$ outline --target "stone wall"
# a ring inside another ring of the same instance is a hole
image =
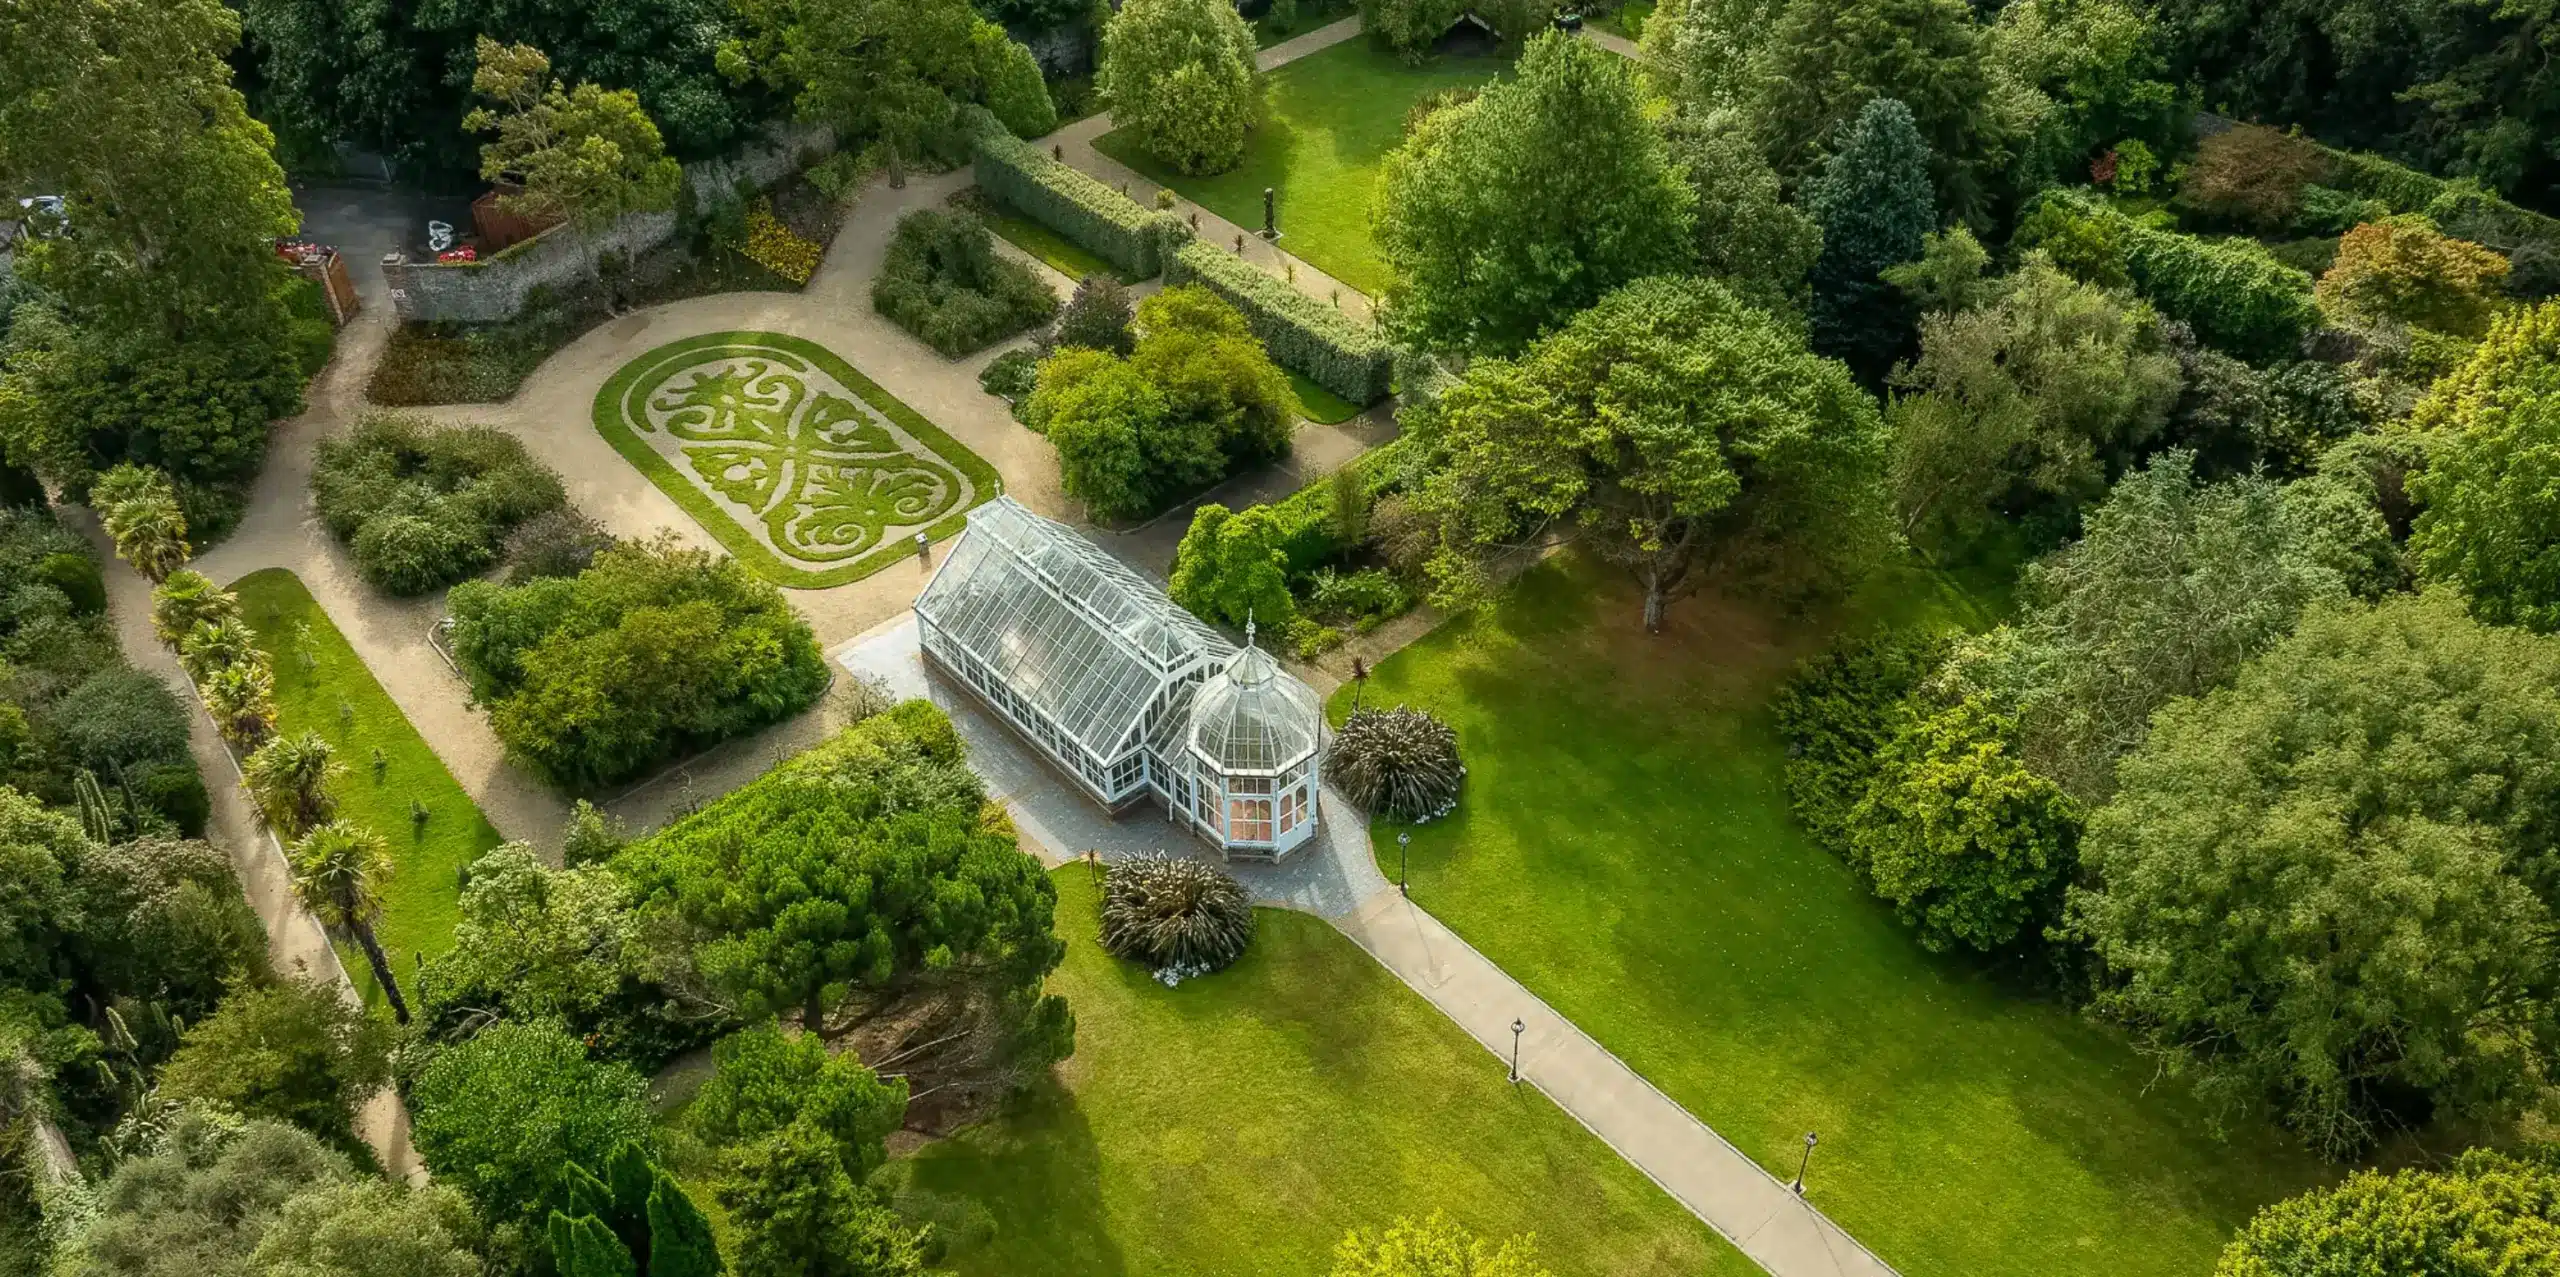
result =
[[[513,246],[502,253],[476,263],[409,262],[384,266],[396,315],[404,322],[495,323],[520,314],[535,290],[569,283],[591,274],[606,253],[631,259],[667,243],[679,229],[675,212],[631,214],[592,234],[563,224]],[[741,181],[759,190],[770,188],[835,150],[835,138],[828,129],[802,126],[776,130],[767,142],[732,157],[686,165],[684,174],[698,208],[725,199]]]

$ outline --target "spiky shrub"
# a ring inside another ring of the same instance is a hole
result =
[[[1329,778],[1344,795],[1375,816],[1416,823],[1442,816],[1455,807],[1464,773],[1454,731],[1426,711],[1402,706],[1389,710],[1364,709],[1351,714],[1338,731],[1325,765]]]
[[[1238,881],[1212,864],[1159,854],[1146,854],[1113,864],[1104,880],[1100,939],[1108,952],[1158,968],[1222,969],[1242,955],[1252,936],[1254,923],[1251,901]]]

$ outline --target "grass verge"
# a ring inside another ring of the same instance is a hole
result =
[[[854,561],[817,571],[791,564],[738,522],[632,429],[624,398],[672,360],[691,358],[723,347],[746,344],[777,350],[807,361],[862,398],[963,475],[971,485],[976,504],[992,499],[1002,491],[1002,480],[992,466],[833,353],[807,340],[777,333],[726,332],[706,334],[661,346],[627,363],[599,391],[593,408],[593,423],[610,444],[689,514],[736,558],[778,585],[812,590],[857,581],[916,553],[912,534],[896,537]],[[952,512],[925,530],[937,543],[957,535],[967,524],[966,508]]]
[[[1743,1277],[1759,1270],[1537,1091],[1505,1082],[1503,1063],[1319,918],[1262,909],[1252,949],[1230,970],[1167,990],[1141,969],[1103,954],[1096,941],[1096,892],[1082,865],[1054,871],[1067,956],[1049,986],[1066,997],[1077,1018],[1077,1054],[1000,1118],[931,1146],[882,1173],[903,1209],[928,1217],[977,1220],[978,1241],[948,1259],[962,1276],[1158,1274],[1321,1277],[1343,1232],[1440,1210],[1483,1234],[1537,1233],[1541,1255],[1558,1277]]]
[[[2324,1179],[2326,1171],[2264,1126],[2244,1125],[2217,1141],[2203,1112],[2114,1031],[1954,959],[1929,956],[1838,860],[1813,845],[1791,821],[1782,790],[1783,753],[1765,706],[1790,666],[1828,636],[1761,604],[1702,598],[1677,607],[1665,634],[1644,635],[1635,594],[1614,575],[1569,561],[1534,569],[1495,613],[1450,624],[1376,666],[1364,702],[1425,706],[1457,728],[1470,770],[1457,812],[1411,832],[1411,894],[1480,950],[1775,1174],[1793,1175],[1806,1130],[1820,1133],[1809,1182],[1812,1200],[1908,1277],[2164,1277],[2207,1272],[2233,1229],[2258,1207]],[[1985,621],[1971,595],[1941,575],[1905,572],[1867,610]]]
[[[1309,421],[1321,424],[1338,424],[1359,415],[1365,408],[1335,394],[1298,372],[1289,371],[1287,375],[1298,400],[1300,415]]]
[[[233,582],[248,624],[274,666],[278,729],[289,734],[315,730],[330,742],[348,770],[336,785],[340,818],[380,831],[391,843],[397,870],[383,886],[384,910],[377,937],[403,982],[415,971],[416,955],[435,956],[449,947],[457,919],[461,869],[502,840],[293,572],[271,567]],[[369,1006],[381,1006],[381,993],[360,951],[341,943],[340,958]],[[413,819],[413,801],[428,813],[424,822]]]
[[[1507,57],[1446,55],[1414,68],[1363,40],[1350,40],[1290,63],[1270,74],[1265,119],[1249,136],[1243,163],[1223,175],[1188,177],[1144,153],[1126,131],[1114,131],[1095,141],[1097,149],[1240,226],[1255,229],[1263,224],[1262,191],[1275,189],[1281,248],[1355,289],[1376,297],[1388,283],[1388,271],[1368,235],[1371,201],[1382,160],[1402,139],[1405,114],[1423,96],[1443,89],[1479,87],[1509,64]]]
[[[1101,257],[973,187],[952,198],[953,203],[978,215],[994,234],[1077,282],[1089,275],[1102,274],[1129,285],[1139,282]]]

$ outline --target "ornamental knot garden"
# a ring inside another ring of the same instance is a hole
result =
[[[1001,482],[986,463],[821,346],[782,334],[725,332],[665,345],[627,364],[599,393],[594,417],[600,433],[737,556],[781,584],[816,588],[857,579],[915,551],[915,533],[939,540],[958,533],[969,510],[996,496]]]

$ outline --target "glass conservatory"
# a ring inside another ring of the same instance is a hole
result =
[[[1252,641],[1241,649],[1176,605],[1152,584],[1071,529],[1001,497],[971,514],[968,531],[952,545],[915,604],[921,647],[931,664],[961,683],[1095,800],[1117,812],[1148,801],[1231,857],[1277,858],[1305,842],[1316,830],[1323,724],[1320,699]]]

